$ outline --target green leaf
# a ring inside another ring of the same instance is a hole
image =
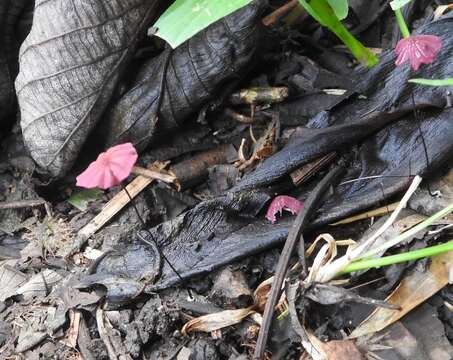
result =
[[[153,26],[158,29],[156,35],[167,41],[173,49],[175,48],[199,32],[218,20],[230,14],[253,1],[251,0],[176,0],[161,16]]]
[[[390,5],[393,11],[397,10],[401,8],[413,0],[394,0],[390,2]]]
[[[348,1],[346,0],[327,0],[329,4],[333,10],[338,19],[341,20],[345,19],[347,17],[349,8],[348,5]]]
[[[408,82],[431,86],[453,86],[453,78],[439,79],[429,79],[419,78],[416,78],[408,80]]]
[[[99,189],[86,189],[88,190],[83,190],[72,195],[67,201],[76,208],[80,210],[80,211],[84,211],[87,210],[89,203],[93,201],[98,200],[103,195],[103,191]]]
[[[441,254],[446,252],[453,251],[453,241],[449,241],[449,242],[433,246],[401,253],[402,254],[390,255],[385,257],[370,259],[361,260],[350,264],[344,269],[343,269],[342,273],[349,273],[358,271],[365,270],[372,268],[378,268],[383,266],[387,266],[410,261],[416,260]]]
[[[340,21],[327,0],[311,0],[309,3],[305,0],[299,0],[300,4],[305,8],[308,13],[318,21],[321,25],[326,27],[331,31],[346,45],[354,56],[363,64],[369,67],[374,66],[378,61],[377,57],[351,34]]]

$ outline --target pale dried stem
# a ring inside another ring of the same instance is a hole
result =
[[[147,178],[161,181],[172,184],[176,182],[176,177],[170,174],[141,167],[137,166],[133,166],[132,173],[136,175],[140,175]]]
[[[402,210],[407,206],[407,202],[416,190],[422,181],[421,177],[417,175],[414,178],[409,188],[396,208],[383,225],[369,238],[363,242],[347,254],[340,258],[334,261],[328,266],[321,270],[316,276],[315,280],[321,282],[328,282],[338,275],[341,271],[343,269],[353,261],[361,257],[376,241],[395,221]]]

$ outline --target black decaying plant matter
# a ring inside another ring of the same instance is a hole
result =
[[[255,57],[262,36],[263,26],[260,20],[264,7],[264,1],[254,1],[249,5],[235,12],[215,23],[174,50],[167,49],[161,55],[146,62],[141,68],[131,89],[124,94],[107,115],[104,127],[107,133],[108,146],[125,142],[131,142],[139,149],[145,148],[156,135],[176,129],[205,103],[218,97],[225,89],[226,84],[239,79]]]
[[[23,32],[28,32],[28,27],[26,23],[20,21],[23,13],[27,7],[33,5],[32,0],[2,0],[0,3],[0,91],[0,131],[4,127],[6,119],[14,114],[16,110],[16,99],[14,89],[14,80],[18,71],[17,56]]]
[[[154,239],[151,234],[146,228],[146,224],[137,207],[135,204],[134,200],[124,185],[122,185],[122,189],[127,195],[135,211],[137,216],[145,230],[146,233],[150,239],[149,241],[139,233],[138,238],[143,242],[151,247],[156,255],[156,257],[159,261],[157,263],[159,265],[156,273],[154,277],[151,282],[152,284],[160,274],[161,265],[160,264],[160,256],[165,260],[167,264],[174,272],[181,281],[183,281],[183,279],[179,273],[172,264],[167,258],[159,249]],[[188,294],[191,299],[192,295],[188,288]]]
[[[448,106],[447,97],[448,88],[440,87],[414,86],[407,81],[414,76],[409,66],[394,67],[395,55],[393,51],[387,51],[381,55],[379,64],[371,69],[360,69],[354,73],[354,79],[358,79],[355,85],[355,91],[365,95],[366,99],[356,99],[352,101],[337,105],[329,111],[322,111],[312,118],[301,133],[295,135],[290,143],[283,149],[268,159],[252,174],[244,178],[236,188],[237,192],[266,185],[274,182],[290,172],[328,152],[347,147],[354,143],[358,143],[383,128],[391,126],[406,115],[413,113],[414,105],[412,101],[413,95],[416,109],[441,109]],[[453,26],[453,16],[448,16],[420,27],[416,33],[435,35],[442,38],[443,45],[442,50],[434,63],[419,69],[417,77],[436,79],[449,78],[453,72],[453,63],[451,59],[453,44],[451,33]],[[400,142],[404,141],[404,129],[400,129],[401,134],[398,138]],[[407,171],[400,174],[408,175]],[[292,161],[286,161],[290,156]],[[400,156],[399,152],[392,152]],[[410,133],[409,128],[405,133]]]

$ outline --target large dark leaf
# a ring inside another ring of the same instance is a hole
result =
[[[21,113],[21,125],[25,142],[33,158],[42,169],[54,176],[60,176],[71,167],[88,135],[97,122],[109,100],[118,78],[134,47],[138,36],[147,26],[159,1],[155,0],[74,0],[70,1],[48,0],[38,0],[36,4],[33,25],[30,33],[21,48],[19,57],[20,71],[15,85]]]
[[[264,3],[256,1],[218,21],[174,50],[168,49],[159,56],[148,61],[142,66],[135,82],[108,114],[105,122],[108,145],[130,141],[142,149],[147,146],[155,134],[174,129],[207,102],[214,99],[227,88],[226,84],[234,79],[239,80],[256,53],[262,33],[262,27],[260,19]]]

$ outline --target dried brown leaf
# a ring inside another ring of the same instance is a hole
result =
[[[234,325],[242,321],[246,317],[251,314],[255,312],[251,307],[247,308],[232,310],[226,310],[221,312],[205,315],[191,320],[184,325],[181,332],[185,335],[191,332],[195,332],[200,331],[205,332],[209,332],[220,329],[225,327]]]

